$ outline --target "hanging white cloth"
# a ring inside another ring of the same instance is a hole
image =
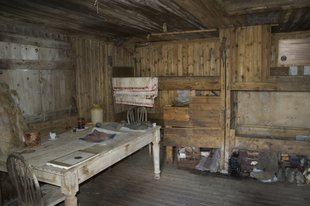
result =
[[[119,104],[123,104],[140,106],[153,107],[154,103],[154,98],[158,96],[158,78],[156,77],[133,77],[131,78],[127,77],[125,78],[113,78],[112,81],[113,91],[114,95],[115,103]]]

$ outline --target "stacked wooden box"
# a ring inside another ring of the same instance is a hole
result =
[[[222,105],[220,96],[191,96],[189,105],[186,107],[180,107],[166,106],[164,109],[164,122],[165,126],[164,133],[164,144],[167,149],[167,161],[169,162],[173,161],[173,147],[186,146],[194,146],[197,148],[221,148],[223,143],[223,125],[224,109]]]

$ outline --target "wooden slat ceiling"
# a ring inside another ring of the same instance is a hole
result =
[[[100,36],[110,38],[145,37],[150,33],[157,33],[163,31],[163,24],[166,24],[167,32],[183,31],[205,29],[215,29],[236,26],[242,26],[262,24],[278,24],[273,30],[280,31],[310,30],[310,0],[197,0],[0,0],[0,21],[21,22],[33,23],[53,28],[62,29],[75,33],[81,33]]]

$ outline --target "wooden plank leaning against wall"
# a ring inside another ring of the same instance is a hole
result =
[[[75,36],[71,38],[75,61],[77,89],[77,104],[79,116],[85,118],[88,122],[90,119],[90,110],[93,104],[99,104],[103,107],[104,117],[103,121],[114,121],[115,113],[123,112],[124,108],[123,106],[114,104],[113,100],[111,80],[113,67],[133,67],[133,53],[124,47],[120,46],[116,46],[111,42],[107,42],[106,40],[90,38],[91,37]]]

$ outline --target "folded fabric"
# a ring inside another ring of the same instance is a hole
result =
[[[112,79],[112,83],[114,91],[121,90],[127,90],[133,92],[139,92],[139,91],[143,92],[157,91],[158,79],[157,77],[130,77],[127,78],[114,78]]]
[[[119,95],[115,96],[115,103],[120,104],[126,104],[130,105],[141,106],[152,107],[154,104],[154,100],[153,98],[149,99],[145,97],[130,95]]]
[[[130,105],[141,106],[152,107],[154,104],[154,98],[158,96],[158,78],[154,77],[135,77],[131,78],[114,78],[112,79],[113,91],[115,99],[115,103],[120,104],[125,104]]]

